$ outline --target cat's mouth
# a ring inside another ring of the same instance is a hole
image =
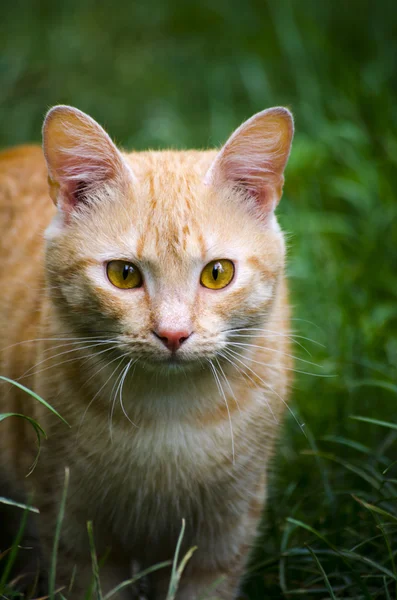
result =
[[[152,372],[173,373],[181,372],[194,369],[201,368],[203,363],[202,357],[187,355],[185,353],[173,352],[163,356],[155,355],[144,360],[142,364],[145,369]]]

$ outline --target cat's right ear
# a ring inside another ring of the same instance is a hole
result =
[[[293,118],[289,110],[283,107],[275,107],[256,114],[238,128],[232,135],[220,151],[208,171],[204,183],[213,185],[217,187],[227,185],[241,192],[244,196],[253,199],[263,218],[272,214],[280,199],[284,180],[284,171],[289,155],[294,131]]]
[[[48,178],[51,198],[66,217],[81,203],[85,203],[91,194],[107,184],[121,185],[133,177],[121,154],[109,136],[96,121],[76,108],[60,105],[54,107],[47,113],[43,127],[43,148],[48,170]]]

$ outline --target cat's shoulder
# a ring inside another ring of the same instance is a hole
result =
[[[8,149],[0,152],[0,228],[3,244],[5,244],[5,237],[11,238],[14,231],[21,233],[22,229],[32,230],[32,220],[41,229],[48,223],[54,211],[54,207],[48,194],[48,187],[46,165],[41,147],[37,145],[23,145]]]
[[[0,174],[15,174],[36,169],[45,170],[45,163],[43,153],[40,146],[31,144],[32,145],[22,145],[0,151]]]

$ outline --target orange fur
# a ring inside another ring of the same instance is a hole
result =
[[[183,547],[198,546],[182,580],[178,599],[197,599],[221,574],[225,576],[215,592],[223,599],[234,598],[265,499],[266,474],[285,407],[290,368],[288,345],[289,312],[284,270],[284,239],[272,212],[279,199],[293,131],[291,115],[284,108],[263,111],[241,126],[220,151],[120,153],[99,125],[75,108],[57,107],[50,112],[44,125],[44,150],[26,146],[0,154],[0,232],[2,249],[1,290],[0,373],[28,385],[53,405],[71,425],[69,429],[41,405],[14,387],[2,384],[0,412],[20,412],[36,418],[48,435],[37,468],[26,483],[41,511],[41,541],[49,556],[66,465],[71,473],[66,516],[59,553],[58,584],[66,586],[76,563],[76,582],[71,597],[80,600],[90,583],[91,569],[85,522],[93,519],[96,545],[100,556],[112,549],[101,573],[104,591],[130,576],[134,560],[143,568],[172,557],[183,517],[187,521]],[[17,419],[1,422],[0,452],[11,475],[22,482],[33,459],[35,447],[31,428]],[[105,262],[116,259],[133,262],[143,271],[144,287],[130,290],[115,288],[106,278]],[[224,258],[235,262],[235,277],[228,287],[214,291],[200,285],[200,272],[209,261]],[[177,352],[177,365],[154,331],[187,331],[190,335]],[[151,577],[157,599],[165,597],[169,571],[159,571]],[[57,208],[48,199],[47,170],[51,196]],[[129,598],[127,589],[117,597]]]

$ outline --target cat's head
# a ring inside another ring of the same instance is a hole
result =
[[[104,130],[89,116],[71,107],[57,106],[49,111],[43,127],[44,149],[49,175],[50,195],[59,209],[46,233],[47,244],[46,259],[50,293],[59,315],[71,333],[78,336],[107,339],[121,352],[150,366],[199,364],[220,354],[235,328],[262,327],[271,309],[284,263],[284,241],[273,212],[282,194],[283,172],[289,155],[293,132],[293,118],[286,108],[274,108],[256,114],[235,131],[220,151],[163,151],[125,154],[119,151]]]

